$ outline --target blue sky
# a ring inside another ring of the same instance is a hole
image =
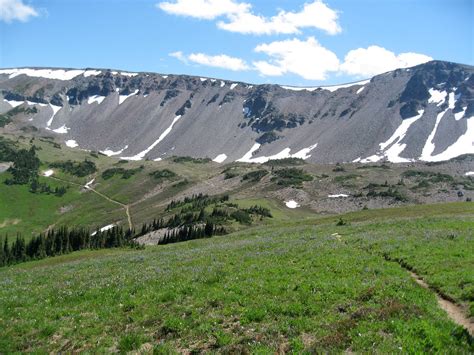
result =
[[[474,29],[473,0],[275,0],[0,0],[0,67],[36,66],[85,68],[92,67],[206,76],[257,83],[275,83],[291,85],[327,85],[357,80],[398,67],[415,65],[433,58],[474,65]]]

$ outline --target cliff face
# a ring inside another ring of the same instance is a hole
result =
[[[370,80],[337,87],[307,88],[294,88],[275,85],[252,85],[216,79],[148,73],[131,73],[94,69],[83,70],[53,69],[0,69],[0,112],[5,113],[15,107],[36,109],[15,116],[3,129],[17,129],[26,125],[33,125],[43,133],[47,132],[83,149],[99,150],[109,154],[134,159],[158,159],[173,155],[216,158],[220,162],[228,162],[236,160],[259,161],[290,156],[301,157],[313,162],[379,161],[385,159],[395,162],[418,160],[445,160],[466,153],[474,153],[474,67],[446,62],[434,61],[408,69],[401,69],[376,76]]]

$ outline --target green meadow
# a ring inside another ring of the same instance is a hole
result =
[[[224,236],[153,247],[142,250],[122,249],[84,251],[0,269],[0,352],[88,352],[195,353],[202,352],[217,353],[336,352],[417,353],[429,352],[469,353],[474,351],[472,337],[461,327],[455,324],[437,304],[435,289],[473,313],[474,287],[474,205],[464,202],[356,212],[339,216],[274,222]],[[407,269],[416,271],[433,289],[421,288],[411,277]],[[341,218],[345,225],[337,225]]]

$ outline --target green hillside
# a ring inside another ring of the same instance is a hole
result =
[[[97,351],[102,352],[139,350],[145,353],[201,352],[246,353],[303,352],[434,352],[465,353],[474,351],[471,339],[465,330],[454,324],[438,306],[433,291],[422,288],[411,278],[406,268],[412,268],[432,286],[458,303],[470,308],[470,316],[474,314],[473,294],[474,242],[474,207],[470,202],[386,210],[364,211],[340,216],[345,225],[338,225],[339,217],[330,217],[304,222],[284,222],[219,237],[169,245],[148,247],[144,250],[118,249],[80,252],[0,269],[0,328],[2,332],[0,347],[2,353],[31,351],[48,352]]]

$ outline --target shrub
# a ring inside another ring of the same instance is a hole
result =
[[[331,170],[334,172],[342,172],[346,171],[345,168],[338,163],[337,165],[336,163],[336,167]]]
[[[62,161],[51,163],[49,166],[52,168],[57,168],[66,173],[79,177],[84,177],[93,173],[97,171],[95,163],[86,159],[82,162],[78,162],[69,160],[67,161]]]
[[[264,170],[255,170],[257,171],[252,171],[242,176],[242,181],[258,182],[259,181],[265,176],[268,174],[268,171]]]
[[[250,216],[246,211],[242,210],[239,210],[232,212],[230,216],[238,222],[242,224],[251,224],[252,220]]]
[[[167,179],[171,179],[177,176],[177,174],[172,171],[168,169],[165,169],[161,170],[157,170],[148,174],[151,176],[155,179],[161,181]]]
[[[304,159],[298,158],[282,158],[284,159],[280,159],[270,160],[264,163],[264,165],[273,166],[285,166],[304,165],[305,163]]]
[[[276,180],[278,185],[287,186],[300,187],[304,181],[312,181],[313,177],[309,174],[307,174],[304,170],[295,168],[286,168],[275,171],[274,174],[277,177],[273,180]]]
[[[189,162],[197,164],[202,164],[207,163],[211,161],[211,159],[207,158],[195,158],[187,156],[184,156],[180,157],[173,157],[172,161],[176,163],[184,163]]]
[[[343,226],[347,225],[347,222],[344,220],[343,219],[341,216],[336,224],[338,226]]]

